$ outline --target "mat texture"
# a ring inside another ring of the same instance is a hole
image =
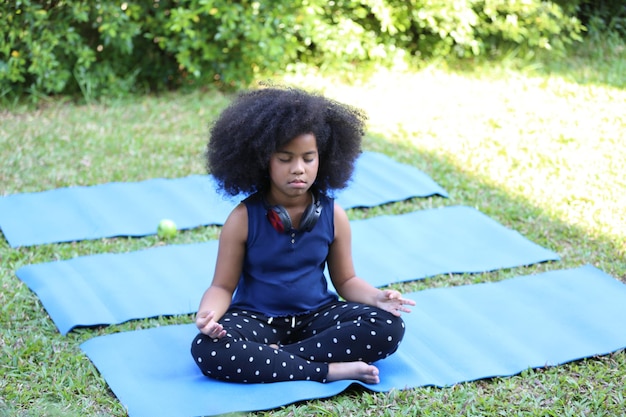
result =
[[[36,293],[61,333],[66,334],[74,327],[122,323],[127,320],[165,315],[187,314],[196,311],[201,296],[210,283],[217,254],[217,240],[202,243],[164,246],[122,254],[100,254],[59,261],[23,266],[15,274]],[[476,273],[560,259],[557,254],[530,241],[517,232],[507,228],[475,209],[463,206],[452,206],[444,208],[425,210],[394,216],[383,216],[351,222],[353,233],[353,257],[357,273],[375,286],[383,286],[392,283],[420,279],[445,273]]]
[[[333,396],[343,391],[354,382],[378,392],[424,386],[442,387],[483,378],[514,375],[529,368],[552,366],[587,357],[606,354],[626,347],[626,286],[591,265],[578,268],[515,278],[495,283],[427,290],[406,295],[418,303],[412,313],[404,315],[407,326],[406,337],[397,353],[377,364],[381,373],[381,384],[367,385],[352,381],[342,381],[325,384],[310,382],[292,382],[248,385],[220,382],[204,377],[196,367],[189,353],[191,341],[196,332],[194,324],[172,326],[100,336],[83,343],[81,347],[100,372],[131,417],[156,416],[183,417],[270,409],[298,401]]]
[[[226,199],[218,193],[215,181],[210,175],[193,175],[184,178],[168,179],[152,179],[140,182],[110,183],[85,187],[69,187],[34,193],[17,194],[0,197],[0,227],[9,245],[13,247],[121,236],[144,236],[156,233],[158,223],[165,218],[173,220],[181,230],[200,226],[223,223],[234,206],[241,198]],[[400,163],[380,153],[364,152],[357,161],[353,180],[348,188],[337,193],[337,200],[344,208],[369,207],[410,198],[437,195],[447,197],[447,192],[423,172],[412,166]]]

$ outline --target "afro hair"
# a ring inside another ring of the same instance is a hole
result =
[[[361,152],[361,143],[365,130],[366,116],[362,110],[340,103],[317,94],[293,88],[279,87],[269,87],[240,93],[235,99],[220,115],[211,128],[206,155],[207,170],[213,175],[222,191],[230,195],[249,194],[267,189],[269,185],[269,163],[271,155],[300,134],[312,133],[316,139],[320,160],[317,178],[314,185],[318,192],[327,194],[333,190],[345,188],[352,176],[355,162]]]

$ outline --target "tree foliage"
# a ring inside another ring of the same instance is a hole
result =
[[[297,62],[339,71],[353,71],[358,65],[391,65],[399,60],[453,55],[460,57],[489,55],[510,47],[532,50],[542,49],[558,53],[565,51],[566,45],[580,39],[584,29],[578,14],[590,4],[584,0],[562,1],[522,0],[211,0],[150,0],[146,1],[64,0],[19,0],[0,3],[0,27],[3,34],[0,50],[0,97],[40,97],[50,95],[81,95],[86,99],[179,88],[186,85],[204,85],[212,83],[235,87],[245,85],[258,76],[289,71]]]

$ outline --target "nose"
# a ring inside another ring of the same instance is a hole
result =
[[[304,171],[304,161],[300,158],[295,158],[291,168],[292,169],[292,173],[297,174],[303,173]]]

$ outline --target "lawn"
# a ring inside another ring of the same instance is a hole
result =
[[[583,46],[566,59],[539,60],[535,65],[519,66],[512,57],[495,64],[482,63],[455,65],[438,61],[417,71],[378,72],[353,84],[314,74],[288,77],[284,82],[316,90],[366,110],[370,118],[364,149],[381,152],[425,171],[450,193],[450,199],[416,199],[366,210],[348,210],[353,219],[447,205],[471,205],[537,243],[561,254],[562,261],[477,275],[442,276],[398,286],[404,291],[500,280],[519,275],[591,264],[626,283],[626,76],[626,53],[623,43],[614,41]],[[78,105],[51,100],[36,109],[18,106],[0,113],[0,195],[61,187],[204,173],[203,156],[209,123],[228,102],[230,96],[211,90],[109,101],[102,104]],[[167,324],[192,322],[191,316],[148,319],[102,328],[79,329],[61,337],[35,295],[15,277],[14,270],[24,265],[104,252],[123,252],[164,244],[153,236],[142,238],[120,238],[13,249],[0,239],[0,416],[125,416],[125,411],[78,345],[97,335]],[[561,366],[523,371],[520,375],[459,384],[448,388],[427,387],[378,395],[356,388],[332,398],[286,406],[281,409],[258,413],[264,416],[325,415],[417,415],[622,416],[626,385],[626,354],[622,351]],[[217,238],[218,227],[204,227],[180,233],[171,243],[188,243]]]

